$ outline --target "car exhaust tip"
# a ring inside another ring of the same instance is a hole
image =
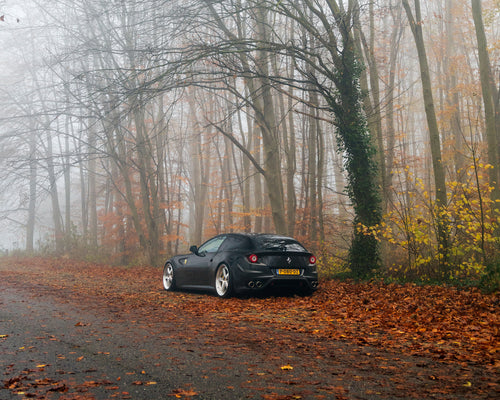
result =
[[[251,282],[248,282],[248,286],[251,288],[254,288],[255,287],[255,283],[253,281],[249,281]]]
[[[261,281],[257,281],[256,283],[256,287],[258,288],[262,287],[263,283]]]
[[[313,281],[312,280],[311,285],[313,288],[317,288],[318,286],[318,281]]]

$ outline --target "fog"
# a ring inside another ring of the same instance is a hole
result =
[[[462,248],[458,262],[474,263],[485,254],[495,252],[495,199],[498,194],[499,145],[498,120],[500,14],[498,2],[482,1],[481,21],[474,20],[470,1],[364,1],[339,3],[340,10],[329,8],[326,2],[293,2],[137,0],[60,0],[52,1],[0,1],[0,42],[2,46],[0,140],[0,249],[80,255],[101,255],[117,262],[152,261],[224,231],[272,231],[292,235],[340,260],[347,258],[352,237],[364,232],[378,232],[378,241],[387,240],[396,263],[420,263],[437,256],[442,239]],[[368,136],[366,155],[351,163],[354,154],[341,128],[342,116],[351,112],[340,103],[342,57],[353,47],[358,61],[344,72],[354,71],[353,92],[359,92],[357,124]],[[412,26],[421,28],[429,68],[431,92],[424,89],[422,64]],[[377,194],[369,201],[369,190],[353,190],[364,159],[369,159],[366,175]],[[372,201],[380,219],[361,221],[363,214],[357,205]],[[432,93],[436,128],[430,126],[429,99],[424,93]],[[442,238],[444,224],[450,238]],[[492,91],[485,94],[485,79]],[[443,222],[440,213],[452,216]],[[448,209],[436,213],[434,206]],[[348,24],[337,24],[344,17]]]

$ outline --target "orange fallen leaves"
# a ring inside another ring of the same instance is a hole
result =
[[[199,395],[198,394],[198,393],[192,390],[188,389],[189,390],[181,389],[174,389],[170,395],[169,393],[169,396],[173,396],[177,398],[191,397]]]
[[[156,310],[161,309],[163,314],[168,313],[171,319],[186,314],[222,322],[226,325],[238,326],[242,333],[247,329],[244,325],[273,327],[285,330],[303,333],[306,347],[308,340],[320,341],[324,339],[342,340],[362,345],[368,345],[409,354],[433,355],[442,359],[475,361],[492,365],[499,361],[500,303],[498,295],[485,295],[474,289],[461,290],[451,287],[405,285],[330,281],[321,282],[320,289],[311,297],[234,298],[222,300],[210,295],[181,292],[167,293],[161,290],[161,272],[159,268],[145,267],[125,268],[94,264],[66,259],[35,258],[30,260],[3,259],[0,265],[4,281],[14,283],[35,280],[37,284],[50,288],[52,293],[67,296],[74,294],[75,298],[120,304],[124,313],[128,310],[141,310],[144,319],[159,318]],[[84,326],[83,322],[77,322],[75,326]],[[280,338],[271,338],[279,344]]]

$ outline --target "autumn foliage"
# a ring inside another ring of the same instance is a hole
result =
[[[500,280],[498,275],[486,276],[498,261],[500,218],[491,195],[493,188],[487,183],[489,165],[476,163],[463,170],[461,181],[452,181],[448,183],[448,203],[442,212],[448,221],[448,235],[450,242],[450,250],[446,262],[437,241],[436,222],[438,211],[422,179],[415,177],[406,166],[401,173],[405,175],[405,185],[395,193],[395,208],[389,211],[381,224],[370,227],[358,225],[358,230],[366,235],[373,236],[385,244],[390,251],[391,256],[384,274],[389,277],[407,281],[409,280],[426,282],[437,281],[478,283],[481,279],[487,280],[491,288],[498,289]]]

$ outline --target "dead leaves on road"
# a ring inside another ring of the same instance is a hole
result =
[[[222,300],[210,295],[180,292],[168,293],[161,290],[161,272],[160,268],[142,267],[128,268],[100,265],[63,259],[36,258],[29,260],[10,260],[8,265],[0,266],[4,278],[22,282],[30,281],[22,275],[28,276],[40,285],[51,287],[62,296],[72,295],[98,297],[115,307],[122,305],[120,312],[125,312],[129,309],[144,309],[144,318],[158,318],[158,313],[172,313],[174,317],[186,313],[197,316],[209,316],[211,320],[233,324],[243,330],[245,324],[271,326],[284,330],[303,332],[311,341],[323,338],[345,340],[362,345],[369,345],[410,354],[429,355],[444,359],[476,361],[482,363],[498,363],[500,327],[500,302],[497,295],[484,295],[474,289],[460,290],[448,287],[405,285],[386,285],[377,283],[361,284],[333,281],[322,281],[319,290],[311,297],[293,297],[237,298]],[[86,326],[86,322],[76,321],[75,326]]]
[[[357,284],[348,282],[328,281],[321,282],[320,288],[312,297],[280,296],[222,299],[206,294],[183,292],[166,292],[161,289],[161,269],[148,267],[127,268],[106,266],[61,259],[57,260],[38,258],[34,260],[10,260],[0,265],[0,270],[6,284],[30,285],[48,288],[56,296],[108,307],[114,313],[123,316],[130,312],[133,317],[132,323],[147,324],[167,318],[175,322],[189,316],[198,323],[189,327],[190,337],[195,337],[201,332],[222,341],[226,336],[237,343],[240,339],[242,348],[269,346],[274,349],[293,347],[305,354],[313,349],[320,354],[326,354],[324,344],[333,341],[359,345],[368,357],[373,348],[397,354],[460,364],[466,369],[470,363],[483,366],[487,374],[494,374],[499,365],[500,309],[498,295],[484,295],[474,289],[460,290],[448,287],[405,285],[387,285],[376,283]],[[193,398],[199,393],[188,388],[173,390],[169,395],[174,398]],[[282,360],[274,368],[280,373],[289,375],[297,372],[293,365]],[[335,386],[321,390],[340,399],[345,398],[342,387]],[[432,380],[424,366],[416,365],[417,380]],[[393,376],[397,387],[397,372],[382,363],[377,367]],[[276,400],[294,398],[271,393],[263,397]],[[466,390],[472,386],[469,378],[465,379],[459,384]],[[84,327],[91,324],[84,321],[74,321],[75,327]],[[133,385],[155,385],[155,381],[138,381]],[[22,376],[19,381],[3,383],[7,386],[24,384]],[[5,340],[8,335],[0,335],[0,340]],[[443,380],[437,374],[433,380]]]
[[[51,393],[51,392],[64,393],[68,391],[68,388],[65,383],[48,378],[38,379],[31,379],[30,376],[31,371],[23,371],[23,373],[18,376],[9,379],[3,382],[3,388],[11,391],[15,394],[29,398],[35,397],[40,398],[41,395]]]
[[[65,393],[64,397],[58,397],[74,400],[94,399],[94,396],[87,392],[92,388],[101,387],[106,391],[113,393],[110,397],[116,398],[127,399],[131,398],[128,392],[119,392],[120,388],[111,381],[107,380],[91,381],[86,381],[81,384],[77,384],[73,381],[57,380],[45,377],[43,378],[37,378],[39,372],[44,370],[42,369],[25,370],[17,376],[3,381],[3,389],[7,389],[20,398],[34,398],[39,399],[56,398],[51,395],[60,396]]]
[[[198,393],[192,390],[188,389],[187,390],[183,389],[174,389],[171,394],[168,395],[177,398],[188,398],[199,395],[198,394]]]

